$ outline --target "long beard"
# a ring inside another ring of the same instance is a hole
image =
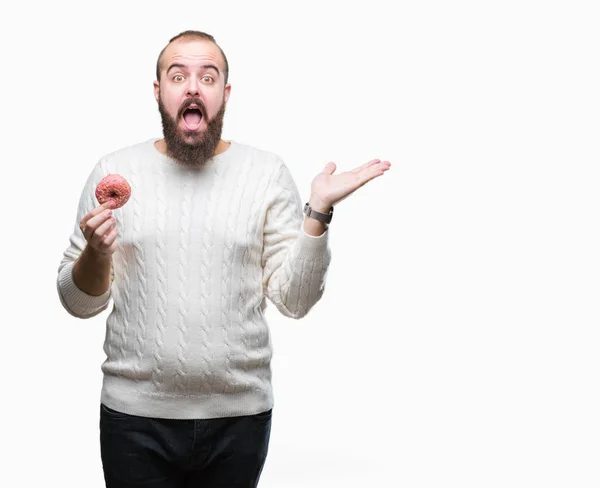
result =
[[[194,167],[201,167],[214,156],[217,147],[221,139],[222,129],[225,110],[225,102],[223,101],[222,106],[212,119],[209,120],[207,127],[203,132],[187,131],[182,131],[178,126],[178,121],[183,115],[184,108],[180,109],[176,119],[170,116],[166,110],[159,95],[158,104],[162,122],[164,139],[166,143],[168,155],[184,165]],[[188,100],[188,105],[193,102],[202,108],[202,113],[206,115],[206,110],[200,99]],[[184,139],[184,135],[189,136],[193,136],[193,142],[188,142]]]

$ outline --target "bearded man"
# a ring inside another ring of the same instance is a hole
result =
[[[330,161],[312,182],[310,196],[304,207],[289,170],[276,154],[221,138],[225,109],[231,90],[227,58],[212,36],[198,31],[186,31],[171,39],[159,56],[154,92],[162,120],[164,139],[154,138],[104,156],[93,168],[81,193],[75,227],[58,269],[57,287],[61,303],[70,314],[80,318],[93,317],[114,304],[107,318],[100,411],[100,443],[106,487],[256,487],[267,456],[273,405],[270,362],[273,349],[264,312],[268,300],[285,316],[298,319],[306,315],[322,296],[331,255],[327,239],[334,205],[389,169],[391,163],[375,159],[356,169],[335,175],[336,165]],[[108,174],[121,174],[131,185],[131,198],[118,210],[111,201],[98,205],[94,188]]]

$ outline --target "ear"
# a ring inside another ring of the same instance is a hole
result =
[[[153,83],[154,87],[154,95],[157,102],[158,102],[159,98],[160,86],[158,81],[154,81]]]
[[[224,89],[224,103],[227,103],[228,100],[231,92],[231,85],[229,84],[227,84]]]

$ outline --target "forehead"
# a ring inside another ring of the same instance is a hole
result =
[[[209,61],[219,67],[222,73],[224,70],[224,61],[218,47],[210,41],[201,39],[179,39],[168,45],[163,54],[161,65],[161,70],[166,70],[174,62],[182,63],[190,65],[199,64],[203,64]]]

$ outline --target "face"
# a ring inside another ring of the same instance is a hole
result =
[[[230,86],[224,84],[224,61],[217,46],[209,41],[194,39],[184,39],[172,42],[163,53],[161,64],[161,75],[160,82],[154,82],[155,97],[158,103],[163,125],[163,130],[168,154],[186,165],[201,165],[213,156],[220,141],[225,108],[230,92]]]

